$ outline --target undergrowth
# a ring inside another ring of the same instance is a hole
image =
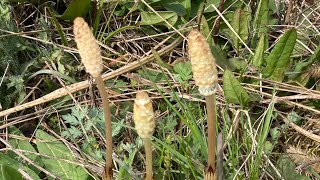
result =
[[[152,99],[156,117],[156,128],[152,138],[154,179],[202,179],[207,157],[207,123],[204,97],[200,96],[192,78],[191,66],[187,52],[186,37],[193,27],[198,27],[205,36],[218,65],[219,82],[216,88],[217,114],[216,131],[222,135],[223,140],[219,145],[224,153],[216,157],[223,170],[223,179],[319,179],[319,121],[320,117],[319,68],[320,50],[319,1],[233,1],[229,0],[223,1],[210,0],[206,2],[186,0],[95,1],[87,0],[77,1],[8,0],[0,2],[0,117],[0,177],[20,179],[45,179],[49,178],[66,179],[100,179],[103,173],[105,158],[104,118],[100,97],[92,78],[86,73],[77,53],[72,30],[72,20],[78,16],[83,16],[89,24],[101,48],[104,64],[103,77],[111,105],[114,173],[114,179],[143,179],[145,166],[145,154],[142,140],[135,131],[132,117],[134,96],[138,90],[146,90]]]

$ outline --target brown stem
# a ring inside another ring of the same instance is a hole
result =
[[[112,138],[111,119],[111,115],[109,105],[108,97],[104,84],[103,80],[101,76],[97,76],[99,77],[95,77],[95,82],[96,80],[97,85],[102,101],[104,111],[105,123],[105,128],[106,148],[106,154],[105,171],[105,175],[104,180],[111,180],[112,178]]]
[[[206,6],[206,2],[208,1],[205,0],[201,3],[203,4],[200,4],[199,10],[197,15],[197,19],[198,29],[200,32],[201,23],[203,14]]]
[[[145,138],[143,139],[144,143],[146,158],[146,175],[145,180],[153,180],[153,176],[152,163],[152,149],[151,138]]]
[[[214,38],[214,42],[217,43],[218,43],[218,37],[220,26],[220,22],[221,18],[219,15],[216,20],[215,28],[213,29],[215,29]],[[219,5],[219,11],[222,12],[223,10],[224,0],[220,0]]]
[[[217,139],[217,170],[216,172],[218,176],[217,175],[217,180],[223,180],[225,179],[223,175],[223,146],[222,133],[219,133]]]
[[[207,170],[211,169],[212,170],[215,172],[215,159],[216,141],[216,137],[215,133],[216,127],[216,108],[215,97],[214,95],[210,95],[205,97],[206,101],[207,114],[208,118],[207,122],[208,130],[208,159]]]
[[[287,10],[285,17],[285,24],[289,24],[290,18],[290,16],[292,12],[293,4],[293,0],[289,0]]]

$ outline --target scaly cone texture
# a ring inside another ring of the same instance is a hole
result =
[[[151,137],[153,133],[155,128],[154,113],[151,100],[146,92],[142,91],[136,94],[136,98],[134,102],[133,117],[135,123],[135,127],[139,136],[144,139],[147,138]]]
[[[77,17],[74,21],[74,32],[76,44],[83,63],[85,67],[87,72],[91,74],[94,78],[100,76],[103,68],[102,64],[102,60],[99,46],[98,45],[95,38],[92,33],[90,28],[83,18],[81,17]]]
[[[94,78],[96,82],[101,98],[103,106],[105,121],[106,157],[105,169],[105,173],[103,177],[104,180],[112,180],[112,134],[111,119],[111,115],[109,105],[108,97],[101,74],[103,66],[102,65],[102,60],[101,56],[100,49],[87,23],[81,17],[77,17],[74,21],[74,30],[75,40],[83,63],[85,67],[87,72],[91,74]]]
[[[189,33],[188,38],[188,52],[191,60],[193,75],[196,84],[199,88],[199,91],[201,95],[205,96],[209,96],[214,94],[215,92],[215,87],[218,81],[216,65],[215,60],[211,52],[211,51],[210,47],[205,38],[197,29],[194,29]]]

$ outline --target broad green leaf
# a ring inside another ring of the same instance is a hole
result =
[[[169,11],[159,11],[158,14],[156,14],[153,12],[141,12],[141,25],[164,25],[170,28],[170,26],[162,19],[164,19],[173,26],[177,21],[178,20],[178,16],[175,12]],[[158,16],[160,15],[161,17]]]
[[[249,34],[249,30],[248,19],[246,13],[240,8],[239,8],[235,11],[231,25],[234,30],[244,42],[248,39]],[[236,49],[239,49],[240,43],[241,42],[239,38],[237,37],[235,33],[230,30],[230,35]]]
[[[250,98],[245,89],[241,86],[239,82],[230,70],[225,70],[223,77],[223,88],[225,97],[227,102],[230,103],[247,105],[250,100]]]
[[[266,40],[265,36],[266,37],[265,33],[261,33],[259,41],[255,51],[255,53],[252,60],[252,63],[256,68],[260,69],[264,63],[264,52],[266,49],[265,44],[266,46],[265,40]]]
[[[215,11],[213,7],[212,8],[213,5],[217,7],[218,9],[220,0],[207,0],[206,5],[205,11],[203,12],[211,12]]]
[[[304,71],[313,63],[320,59],[320,45],[319,45],[314,52],[307,61],[300,62],[296,64],[294,71],[295,72],[291,77],[291,79],[294,79],[300,83],[300,84],[305,85],[306,85],[310,77],[310,74],[307,72],[305,72],[299,75],[299,73],[303,72]]]
[[[39,153],[48,156],[52,158],[42,158],[42,160],[46,169],[60,178],[60,179],[85,180],[88,178],[88,175],[84,168],[78,165],[74,164],[61,160],[62,159],[70,161],[76,162],[76,159],[74,155],[73,155],[65,144],[61,142],[57,139],[43,131],[39,129],[38,129],[36,133],[36,143]]]
[[[280,39],[272,50],[269,56],[268,55],[267,64],[265,68],[264,68],[262,72],[264,76],[264,77],[280,82],[283,80],[285,72],[289,64],[290,60],[290,56],[292,52],[296,42],[297,33],[295,29],[293,28],[287,31]]]
[[[225,69],[234,70],[235,70],[235,66],[234,68],[231,63],[227,60],[227,56],[225,52],[217,45],[213,44],[210,45],[211,51],[215,59],[217,64],[222,68],[225,70]]]
[[[89,9],[91,6],[91,0],[72,0],[72,1],[69,6],[68,6],[66,10],[61,16],[56,16],[64,20],[68,21],[72,21],[77,17],[83,17],[88,13]]]
[[[179,3],[183,6],[186,11],[186,15],[184,16],[186,20],[187,19],[188,20],[190,16],[191,10],[191,0],[178,0]],[[192,5],[194,5],[193,3]]]
[[[24,150],[28,152],[24,153],[25,156],[31,160],[36,164],[42,167],[43,165],[42,160],[41,162],[41,157],[35,154],[30,153],[26,153],[29,152],[37,153],[33,146],[30,143],[26,137],[26,139],[20,138],[15,138],[17,139],[10,138],[9,141],[10,145],[15,149]],[[9,132],[13,135],[17,135],[21,137],[25,137],[17,128],[13,126],[14,127],[10,127]],[[21,162],[23,159],[12,151],[9,151],[7,155],[12,158]],[[40,173],[40,170],[35,167],[31,165],[28,166],[37,173]]]
[[[277,162],[277,168],[283,177],[284,179],[297,180],[309,180],[311,179],[306,176],[304,176],[297,173],[295,169],[296,167],[295,163],[291,160],[289,156],[285,155],[284,155],[280,157]]]
[[[235,58],[232,58],[228,59],[228,60],[233,67],[238,70],[242,70],[246,68],[247,67],[247,63],[245,59],[241,58],[233,57]]]
[[[162,0],[161,2],[163,7],[168,11],[172,11],[176,13],[177,13],[178,16],[182,16],[186,15],[186,9],[181,5],[179,1],[175,0],[177,1],[171,0]]]
[[[0,165],[0,179],[3,180],[22,180],[22,174],[21,176],[20,172],[13,168],[7,165]]]
[[[206,19],[204,15],[203,17],[202,15],[200,28],[201,32],[207,40],[207,41],[209,44],[213,44],[214,41],[213,40],[212,35],[211,37],[210,31],[211,31]]]
[[[254,31],[257,31],[257,29],[259,33],[266,33],[268,32],[268,28],[267,27],[269,19],[268,20],[269,14],[269,9],[268,5],[269,0],[260,0],[258,6],[254,21]]]
[[[26,166],[23,165],[19,162],[0,152],[0,165],[6,165],[11,167],[15,169],[19,169],[19,168],[26,172],[29,176],[35,180],[40,180],[39,176],[32,170]]]

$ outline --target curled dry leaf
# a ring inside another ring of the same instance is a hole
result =
[[[320,64],[313,64],[308,68],[307,72],[309,72],[310,76],[314,78],[320,78]]]
[[[309,154],[305,151],[298,147],[291,146],[290,145],[286,151],[288,154],[293,160],[296,164],[302,166],[306,166],[304,167],[311,166],[318,174],[320,171],[320,157],[317,157],[319,156]]]

